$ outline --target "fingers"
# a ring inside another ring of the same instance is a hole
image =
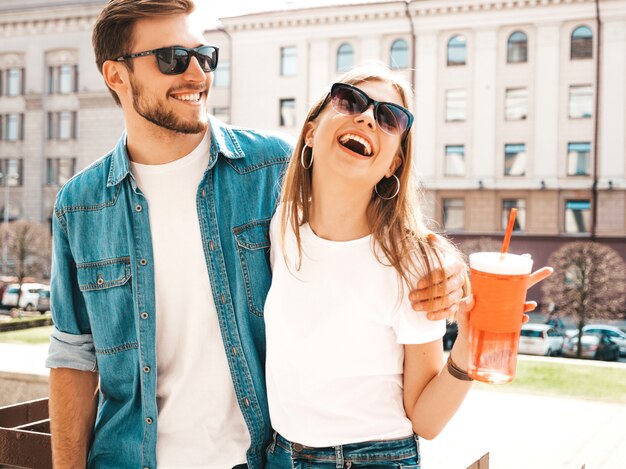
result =
[[[445,295],[453,291],[463,287],[465,283],[465,279],[463,275],[464,267],[462,263],[458,265],[451,265],[449,270],[447,266],[445,271],[438,269],[433,272],[432,284],[427,277],[422,278],[418,283],[416,289],[410,292],[409,297],[412,303],[428,300],[431,296],[440,297]],[[431,285],[434,290],[431,293]]]
[[[416,286],[416,290],[426,289],[432,285],[430,284],[438,284],[452,277],[459,275],[463,272],[464,268],[464,264],[455,262],[447,266],[443,269],[439,268],[432,271],[431,280],[426,276],[422,277]]]
[[[414,296],[411,298],[417,298],[417,302],[411,299],[413,309],[417,311],[431,311],[435,312],[441,310],[447,309],[454,305],[457,305],[463,296],[462,284],[460,285],[456,282],[449,282],[445,289],[445,293],[443,295],[444,290],[443,286],[435,287],[435,297],[431,299],[430,292],[426,291],[421,295]]]
[[[536,309],[537,305],[538,304],[534,301],[529,301],[531,302],[525,302],[523,312],[525,313],[530,312]]]
[[[456,303],[446,308],[431,311],[427,313],[427,318],[432,321],[446,319],[452,320],[454,319],[459,309],[459,303]]]
[[[553,273],[553,267],[543,267],[530,275],[528,281],[528,288],[529,288],[548,277]]]
[[[522,320],[522,324],[526,324],[529,320],[530,319],[528,315],[524,314]]]

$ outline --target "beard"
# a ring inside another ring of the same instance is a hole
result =
[[[202,118],[192,121],[187,121],[183,120],[176,115],[173,110],[167,108],[165,103],[158,100],[156,102],[146,97],[145,92],[145,88],[136,81],[132,75],[130,79],[133,91],[133,107],[138,114],[155,125],[173,132],[184,134],[196,134],[207,131],[208,125],[208,119],[206,115]]]

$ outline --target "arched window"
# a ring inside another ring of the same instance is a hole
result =
[[[407,42],[403,39],[397,39],[392,43],[390,51],[390,69],[405,69],[409,67],[409,48]]]
[[[351,44],[347,43],[342,43],[337,50],[337,62],[336,67],[338,72],[344,72],[348,70],[353,67],[354,63],[354,50]]]
[[[523,63],[527,62],[527,56],[528,42],[527,37],[525,33],[520,31],[516,31],[509,36],[507,47],[507,63]]]
[[[447,65],[450,66],[465,65],[466,63],[467,50],[466,49],[466,38],[461,35],[456,35],[451,38],[448,43],[447,52]]]
[[[588,27],[583,25],[578,27],[572,32],[571,39],[571,59],[581,59],[592,58],[593,54],[593,35],[592,30]]]

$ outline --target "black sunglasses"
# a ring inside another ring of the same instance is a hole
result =
[[[205,45],[194,48],[187,48],[180,46],[174,46],[161,48],[122,56],[115,59],[114,60],[119,62],[140,57],[151,55],[155,55],[159,69],[163,74],[170,75],[175,75],[184,73],[188,67],[192,56],[196,58],[204,72],[211,72],[217,67],[218,61],[218,54],[219,48],[215,46]]]
[[[349,84],[343,83],[336,83],[331,86],[330,97],[331,103],[335,111],[341,114],[350,116],[360,114],[366,111],[372,104],[374,107],[374,116],[379,127],[388,134],[395,135],[401,135],[410,129],[414,118],[410,111],[403,107],[397,104],[389,102],[381,102],[371,99],[368,95],[358,88]],[[321,113],[322,105],[317,114]]]

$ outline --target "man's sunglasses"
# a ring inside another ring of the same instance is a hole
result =
[[[336,83],[332,85],[330,93],[330,99],[333,109],[340,114],[352,116],[360,114],[364,112],[372,105],[374,106],[374,116],[379,127],[388,134],[395,135],[401,135],[410,129],[414,118],[410,111],[403,107],[397,104],[389,102],[381,102],[371,99],[368,95],[358,88],[349,84],[341,83]]]
[[[175,75],[184,73],[187,69],[191,61],[191,56],[196,57],[201,67],[204,72],[211,72],[217,67],[218,61],[218,47],[207,45],[203,45],[195,48],[187,48],[180,46],[174,46],[161,48],[122,56],[115,59],[114,60],[119,62],[144,56],[155,55],[159,69],[163,74],[170,75]]]

